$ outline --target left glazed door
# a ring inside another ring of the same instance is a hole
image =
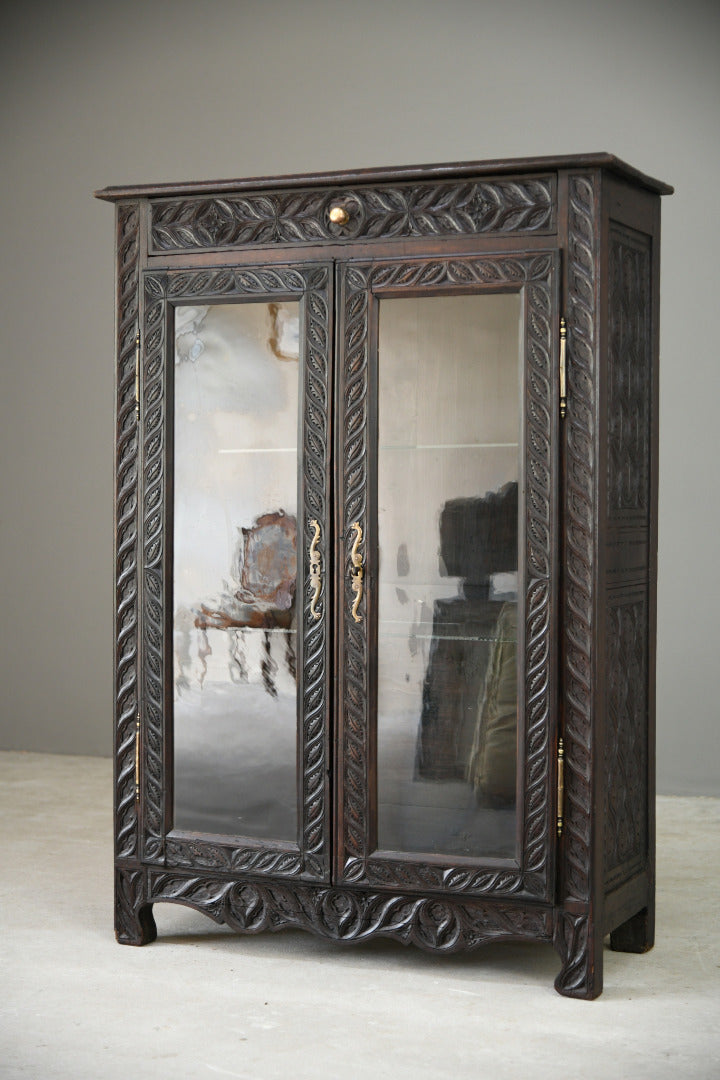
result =
[[[145,862],[329,881],[328,702],[329,658],[329,408],[332,272],[327,264],[149,272],[144,275],[141,398],[142,676],[139,770],[142,857]]]

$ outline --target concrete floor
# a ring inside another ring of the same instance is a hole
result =
[[[345,949],[296,932],[250,938],[238,937],[188,909],[157,904],[158,942],[142,949],[116,946],[112,931],[111,763],[104,759],[0,753],[2,804],[0,1077],[39,1080],[81,1080],[232,1077],[247,1080],[338,1080],[444,1078],[630,1080],[716,1080],[720,1075],[720,799],[662,798],[658,800],[658,877],[657,946],[645,957],[605,951],[605,994],[592,1004],[560,998],[551,986],[560,962],[551,948],[537,945],[494,945],[469,956],[439,959],[387,942]]]

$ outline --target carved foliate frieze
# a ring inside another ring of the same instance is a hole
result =
[[[593,532],[597,464],[594,451],[596,394],[596,274],[595,251],[598,233],[595,184],[592,176],[571,175],[569,181],[568,285],[568,416],[566,424],[565,569],[564,649],[565,653],[565,787],[563,839],[564,853],[563,896],[590,899],[592,784],[591,780],[592,700],[592,640],[595,554]]]
[[[651,331],[650,238],[615,225],[610,232],[609,248],[610,288],[609,306],[608,437],[608,511],[610,516],[629,515],[648,517],[650,496],[650,411],[652,396]]]
[[[139,209],[137,203],[119,204],[117,215],[117,352],[115,560],[116,570],[115,752],[116,766],[115,799],[115,844],[117,857],[131,857],[137,852],[137,811],[135,781],[136,724],[138,708],[138,435],[135,393],[136,359],[136,338],[138,331],[139,229]]]
[[[604,867],[606,888],[614,887],[644,867],[648,846],[647,790],[648,626],[647,596],[645,588],[640,594],[609,596],[606,617],[607,651],[607,722],[605,740],[605,764],[606,786],[604,830],[605,848]]]
[[[270,191],[205,198],[178,198],[151,203],[151,248],[157,252],[208,248],[307,243],[353,239],[378,239],[461,235],[553,232],[555,225],[555,178],[549,175],[530,179],[419,183],[329,190]],[[340,205],[348,215],[347,223],[334,225],[329,216],[330,207]]]
[[[166,840],[166,864],[173,867],[218,870],[227,872],[288,878],[302,876],[321,878],[324,873],[324,867],[320,858],[294,850],[266,848],[257,845],[245,846],[171,837]]]
[[[546,890],[546,881],[542,866],[538,872],[522,872],[516,869],[486,870],[458,866],[446,867],[410,861],[409,859],[375,858],[371,856],[364,859],[350,858],[346,860],[343,872],[343,880],[348,883],[361,883],[373,887],[398,888],[412,890],[419,889],[473,895],[523,895],[542,897]]]
[[[144,856],[147,861],[167,861],[179,866],[196,865],[248,872],[326,877],[328,870],[326,742],[327,630],[325,584],[318,600],[319,620],[312,615],[309,580],[303,580],[302,670],[298,672],[302,696],[302,833],[300,851],[206,844],[180,839],[165,840],[169,826],[165,811],[167,755],[165,736],[169,705],[166,696],[165,628],[168,617],[167,551],[172,508],[168,506],[167,463],[173,448],[166,445],[169,430],[167,372],[172,304],[254,296],[260,303],[275,296],[303,298],[305,331],[302,368],[304,408],[302,438],[302,528],[310,535],[309,519],[319,520],[325,533],[329,515],[327,503],[329,379],[329,323],[332,300],[328,266],[309,267],[242,268],[146,273],[144,277],[145,303],[142,405],[144,450],[143,503],[144,562],[142,764]]]
[[[499,893],[545,896],[550,888],[550,726],[554,715],[555,677],[552,665],[554,533],[553,498],[555,470],[553,445],[554,387],[552,359],[555,257],[544,252],[532,256],[431,259],[353,266],[345,271],[342,302],[345,368],[342,376],[343,484],[342,488],[345,561],[343,619],[343,880],[372,886],[397,884],[401,888],[449,890],[470,894]],[[527,331],[525,420],[527,425],[525,479],[527,493],[524,531],[526,552],[525,669],[525,724],[522,857],[519,867],[497,873],[451,866],[439,869],[416,860],[372,856],[369,803],[370,755],[367,627],[370,617],[358,624],[352,615],[353,597],[350,551],[355,521],[366,530],[367,492],[368,397],[371,307],[370,297],[390,289],[394,297],[404,289],[467,286],[523,289]]]
[[[188,271],[175,271],[167,277],[168,298],[173,300],[197,298],[217,298],[229,296],[252,295],[260,296],[278,294],[304,294],[306,287],[307,276],[300,268],[284,267],[280,268],[228,268]],[[322,266],[315,274],[327,279],[327,270]]]
[[[552,935],[551,914],[547,909],[514,907],[451,899],[431,899],[394,893],[349,890],[298,884],[290,886],[267,882],[236,882],[201,876],[182,876],[169,873],[151,873],[149,877],[150,899],[186,904],[241,933],[255,933],[293,928],[308,930],[322,937],[343,942],[362,941],[379,934],[431,951],[449,953],[471,949],[494,940],[531,938],[550,941]]]

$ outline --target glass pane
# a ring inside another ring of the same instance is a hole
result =
[[[378,528],[379,532],[378,685],[378,848],[459,856],[513,857],[516,851],[518,515],[521,305],[519,293],[380,300],[379,331]]]
[[[248,303],[175,308],[174,507],[174,827],[293,842],[297,839],[296,778],[297,693],[296,688],[296,549],[299,366],[299,304]]]

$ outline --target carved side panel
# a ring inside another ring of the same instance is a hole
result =
[[[344,558],[342,719],[343,741],[342,876],[344,881],[393,888],[446,890],[468,894],[521,893],[546,897],[551,886],[550,724],[554,719],[556,694],[552,642],[554,619],[554,483],[553,419],[555,415],[552,358],[555,262],[549,253],[530,256],[410,261],[350,267],[346,272],[343,297],[345,366],[342,389],[343,514]],[[367,537],[368,401],[371,297],[388,289],[395,297],[404,289],[417,290],[418,286],[448,288],[454,286],[522,287],[525,297],[526,347],[526,505],[525,716],[523,837],[521,861],[517,869],[494,870],[425,864],[416,860],[372,856],[369,797],[372,775],[369,689],[367,668],[368,626],[372,621],[371,596],[363,601],[363,623],[356,623],[351,614],[353,603],[350,557],[354,521],[360,523]]]
[[[645,519],[649,511],[651,368],[650,238],[615,225],[610,232],[609,258],[610,268],[608,446],[608,512],[611,519],[623,516]]]
[[[151,244],[154,251],[302,243],[350,239],[386,239],[396,237],[424,237],[518,232],[523,233],[552,232],[555,227],[555,179],[551,175],[532,179],[421,183],[346,189],[266,192],[211,198],[185,198],[157,201],[151,205]],[[350,216],[346,225],[334,225],[328,217],[330,206],[340,204]]]
[[[175,864],[283,876],[327,877],[329,862],[327,827],[328,816],[326,702],[328,676],[327,579],[317,605],[322,617],[315,620],[310,610],[312,591],[307,570],[303,586],[302,668],[297,672],[302,696],[303,735],[302,788],[302,834],[300,847],[266,848],[260,843],[244,847],[165,837],[169,827],[165,817],[165,770],[169,768],[165,738],[169,706],[165,693],[165,631],[169,618],[169,588],[167,560],[171,509],[168,505],[167,472],[169,433],[167,371],[171,304],[200,298],[205,303],[221,298],[256,297],[259,301],[276,296],[304,298],[303,398],[304,402],[302,499],[300,527],[308,542],[312,534],[308,519],[316,518],[323,526],[322,546],[327,553],[328,534],[329,322],[332,298],[328,266],[185,271],[145,275],[145,331],[143,355],[144,484],[144,676],[142,777],[145,859]]]
[[[609,598],[606,620],[608,674],[605,767],[608,780],[605,802],[605,888],[615,887],[644,867],[647,851],[647,702],[648,668],[647,630],[648,620],[646,589],[641,589],[629,598],[624,595]]]
[[[506,939],[536,939],[549,941],[552,934],[550,910],[542,908],[503,906],[482,902],[431,899],[401,894],[364,892],[295,884],[291,887],[278,884],[250,882],[240,883],[207,877],[185,876],[169,873],[150,873],[149,880],[151,900],[186,904],[241,933],[255,933],[293,928],[308,930],[322,937],[343,942],[359,942],[380,934],[433,952],[450,953],[472,949],[491,941]]]
[[[648,851],[648,766],[649,616],[648,595],[650,534],[649,529],[652,411],[651,276],[651,237],[611,222],[609,244],[609,302],[607,518],[609,581],[605,597],[606,673],[605,818],[604,877],[606,890],[617,886],[646,867]]]
[[[591,764],[592,740],[592,631],[593,609],[596,602],[594,585],[595,559],[593,532],[597,464],[595,455],[596,363],[596,271],[595,256],[598,232],[595,188],[592,176],[572,175],[569,179],[568,298],[568,415],[566,426],[565,626],[565,772],[563,897],[591,900],[591,823],[592,801]]]
[[[135,394],[136,337],[138,330],[138,307],[139,209],[136,203],[118,205],[117,217],[117,360],[115,540],[116,575],[115,727],[115,847],[116,857],[133,857],[137,851],[137,808],[135,794],[135,746],[138,705],[138,490],[138,437]]]

